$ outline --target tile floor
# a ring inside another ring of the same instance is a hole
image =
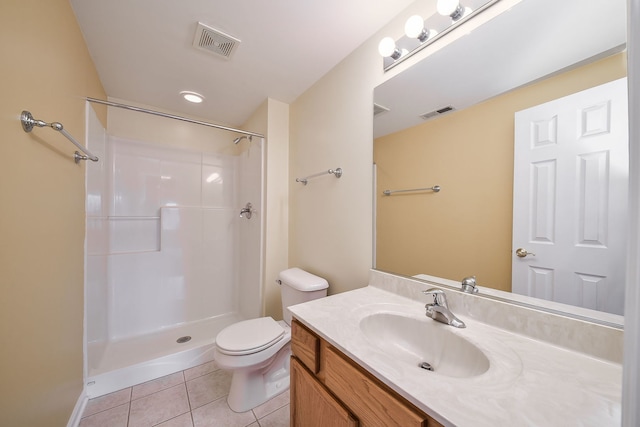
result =
[[[208,427],[212,426],[235,427],[289,427],[289,391],[285,392],[253,410],[242,413],[235,413],[228,406],[226,399],[229,390],[231,378],[230,373],[219,369],[213,361],[199,366],[138,385],[90,400],[87,405],[80,423],[80,427],[126,427],[149,426],[174,427]]]

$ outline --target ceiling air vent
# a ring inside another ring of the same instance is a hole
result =
[[[385,112],[391,111],[390,110],[390,109],[381,105],[374,103],[373,108],[373,113],[374,117]]]
[[[240,40],[221,31],[211,28],[199,22],[198,23],[193,43],[194,47],[207,51],[225,59],[229,59],[239,45]]]
[[[419,117],[425,120],[444,114],[448,112],[456,110],[455,109],[455,108],[451,106],[447,106],[421,115]]]

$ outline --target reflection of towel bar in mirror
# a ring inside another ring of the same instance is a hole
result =
[[[438,185],[436,185],[432,187],[422,188],[413,189],[397,190],[385,190],[384,189],[383,194],[388,196],[394,193],[412,192],[427,191],[439,192],[442,188]]]
[[[328,174],[333,174],[336,178],[340,178],[342,176],[342,172],[343,172],[341,168],[337,168],[335,169],[331,169],[302,178],[296,178],[296,182],[299,182],[303,184],[303,185],[307,185],[309,179]]]

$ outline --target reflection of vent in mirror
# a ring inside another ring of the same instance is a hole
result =
[[[374,117],[385,112],[391,111],[390,110],[390,109],[381,105],[374,103],[373,108],[373,113]]]
[[[207,26],[199,22],[196,31],[193,43],[194,47],[204,50],[226,59],[229,59],[241,41],[233,37],[220,31]]]
[[[456,110],[455,109],[455,108],[451,106],[447,106],[421,115],[419,117],[425,120],[444,114],[448,112]]]

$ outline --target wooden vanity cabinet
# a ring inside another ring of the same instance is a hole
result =
[[[299,360],[292,356],[291,365],[291,417],[290,426],[321,427],[359,427],[358,422],[344,406],[340,404]]]
[[[337,426],[386,427],[396,426],[407,427],[441,427],[441,425],[409,402],[328,343],[294,319],[292,323],[291,398],[291,427]]]

